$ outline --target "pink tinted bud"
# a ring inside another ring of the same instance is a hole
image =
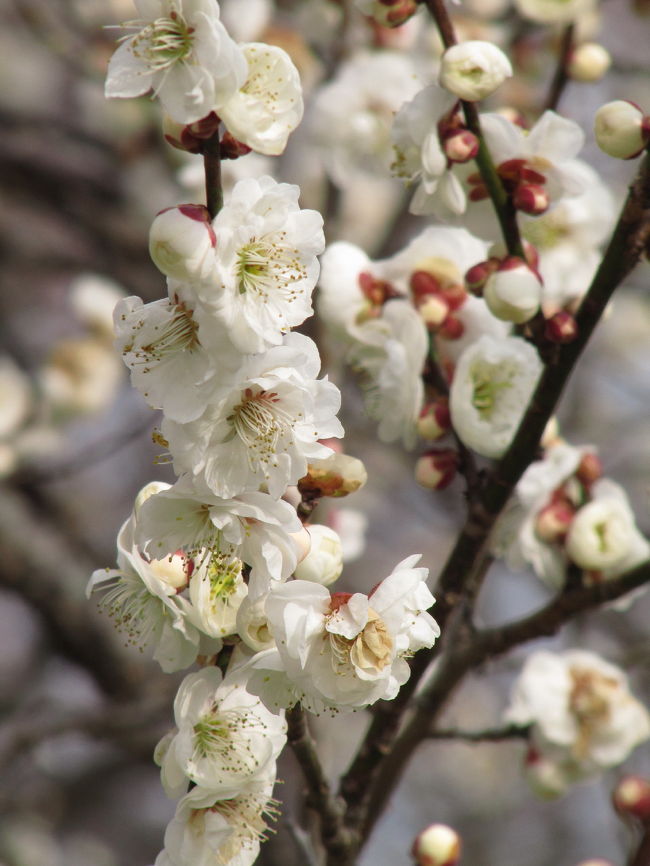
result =
[[[437,490],[445,489],[453,480],[456,474],[458,459],[457,453],[451,449],[430,449],[417,460],[415,470],[415,480],[422,486],[428,489]]]
[[[444,153],[450,161],[458,163],[465,163],[476,157],[479,149],[479,140],[473,133],[468,130],[462,130],[445,139],[443,146]]]
[[[418,9],[416,0],[376,0],[371,14],[374,20],[385,27],[393,28],[401,25],[411,18]]]
[[[513,195],[513,204],[516,209],[531,215],[539,215],[543,213],[548,209],[550,202],[548,194],[543,185],[529,183],[519,183],[516,188]]]
[[[578,329],[576,319],[569,313],[563,310],[556,313],[546,320],[544,333],[546,338],[550,341],[556,343],[564,344],[572,342],[578,335]]]
[[[448,401],[448,398],[440,397],[434,402],[428,404],[423,407],[416,423],[418,434],[423,438],[431,440],[436,440],[442,437],[450,429],[451,423]]]
[[[414,843],[411,852],[417,866],[455,866],[459,862],[461,851],[461,841],[456,831],[446,825],[440,824],[432,824],[419,834]]]
[[[632,816],[646,822],[650,821],[650,781],[641,777],[631,775],[623,778],[614,789],[612,797],[614,806],[619,813]]]
[[[480,296],[484,285],[490,275],[496,271],[499,265],[499,259],[493,257],[470,268],[465,275],[465,281],[468,288],[471,292]]]
[[[463,306],[467,298],[468,294],[463,285],[459,283],[448,286],[442,289],[442,294],[444,298],[449,306],[450,310],[456,310]]]
[[[442,337],[449,340],[459,339],[463,336],[465,329],[464,323],[453,315],[449,315],[445,320],[439,329],[438,333]]]
[[[413,272],[410,278],[410,287],[416,300],[424,296],[432,294],[440,294],[442,290],[440,281],[427,271],[421,270]]]
[[[603,473],[603,467],[600,458],[594,453],[588,453],[583,456],[575,473],[577,477],[587,487],[602,477]]]
[[[449,315],[449,306],[442,295],[431,295],[423,296],[422,300],[417,303],[417,309],[428,328],[432,329],[436,329],[440,327]]]
[[[567,502],[562,500],[548,505],[539,512],[535,521],[535,532],[539,539],[548,543],[562,540],[566,535],[574,517],[575,511]]]

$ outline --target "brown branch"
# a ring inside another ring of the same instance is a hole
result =
[[[314,742],[309,732],[304,711],[298,705],[286,712],[288,731],[288,742],[297,759],[307,783],[308,793],[307,805],[317,813],[321,822],[321,838],[329,856],[328,863],[335,864],[342,862],[339,858],[352,849],[356,848],[356,835],[346,829],[343,822],[344,804],[342,800],[333,796],[319,759]]]
[[[219,132],[219,127],[213,136],[204,142],[203,148],[206,194],[206,205],[212,219],[214,219],[223,206],[223,193],[221,177],[221,162]]]
[[[629,866],[650,866],[650,826],[645,825],[643,835],[637,848],[628,861]]]
[[[432,740],[456,740],[468,743],[475,744],[486,742],[500,742],[515,739],[527,739],[529,735],[529,727],[512,725],[506,727],[491,729],[487,729],[480,731],[466,731],[455,729],[432,729],[427,735],[427,739]]]
[[[558,59],[554,74],[546,101],[544,107],[545,110],[556,110],[565,87],[568,81],[568,67],[574,43],[574,23],[568,25],[563,34],[560,46]]]
[[[577,316],[579,332],[575,343],[559,347],[547,366],[508,452],[492,472],[479,496],[470,506],[466,522],[439,578],[435,616],[443,631],[443,640],[432,650],[419,652],[413,660],[411,677],[395,700],[377,712],[361,747],[342,783],[341,792],[348,802],[348,826],[364,826],[363,837],[367,836],[412,749],[427,734],[434,710],[438,712],[470,667],[487,657],[487,651],[497,654],[522,641],[553,632],[567,619],[584,609],[614,598],[645,582],[647,578],[629,578],[632,585],[616,581],[567,594],[531,618],[477,638],[462,628],[468,602],[478,594],[485,570],[489,534],[523,473],[534,457],[545,426],[552,414],[573,369],[615,289],[638,261],[650,232],[650,169],[646,158],[630,191],[612,238]],[[426,725],[420,711],[398,741],[394,742],[403,712],[428,666],[441,653],[441,647],[448,651],[441,659],[430,695]],[[455,640],[480,650],[461,657],[454,645]],[[498,649],[498,641],[514,640]]]

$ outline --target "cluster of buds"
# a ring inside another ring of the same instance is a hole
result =
[[[446,825],[440,824],[432,824],[419,834],[416,838],[411,852],[417,866],[455,866],[459,861],[461,853],[461,841],[456,831]]]
[[[595,453],[587,452],[582,457],[578,466],[572,476],[552,493],[550,501],[538,513],[535,524],[535,532],[539,539],[550,544],[556,543],[561,544],[565,543],[574,519],[580,508],[589,497],[591,486],[603,476],[601,461]]]
[[[506,190],[510,195],[513,205],[516,209],[533,216],[539,216],[548,210],[550,203],[550,198],[545,185],[546,179],[545,175],[531,166],[526,159],[517,158],[504,161],[497,167],[497,171]],[[489,194],[480,173],[473,173],[468,177],[468,181],[471,186],[469,197],[471,201],[480,201],[488,198]]]
[[[205,142],[210,139],[218,132],[221,121],[220,117],[213,111],[203,118],[190,124],[182,124],[165,115],[163,122],[163,135],[168,144],[178,149],[194,154],[199,154],[203,152]],[[231,133],[225,132],[220,142],[220,159],[235,159],[251,152],[251,148],[234,138]]]
[[[634,103],[626,100],[616,100],[603,105],[596,113],[594,121],[594,131],[597,143],[601,150],[610,156],[622,159],[631,159],[637,157],[646,147],[650,139],[650,116],[644,114],[641,108]]]
[[[413,297],[414,303],[428,329],[447,339],[457,339],[461,337],[464,329],[462,323],[453,313],[463,305],[467,297],[465,286],[456,281],[444,279],[439,272],[433,273],[435,269],[427,269],[425,261],[411,275],[409,282]]]

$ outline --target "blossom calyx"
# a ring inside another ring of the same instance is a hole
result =
[[[316,499],[323,496],[339,498],[354,492],[364,486],[367,480],[367,474],[364,464],[360,459],[341,453],[333,453],[329,457],[309,460],[307,474],[298,481],[298,487],[303,497],[311,499]]]
[[[586,83],[597,82],[606,74],[611,65],[612,59],[608,51],[600,43],[586,42],[576,47],[570,56],[567,71],[570,78],[576,81]]]
[[[545,337],[551,342],[563,344],[572,342],[578,335],[578,329],[575,317],[566,311],[561,310],[556,313],[546,320],[545,329]]]
[[[516,209],[533,216],[537,216],[544,213],[548,210],[550,203],[550,199],[547,191],[543,184],[521,183],[514,190],[512,198],[513,205]]]
[[[452,449],[430,449],[417,460],[415,470],[415,480],[423,487],[434,490],[442,490],[449,486],[455,477],[458,465],[458,453]]]
[[[221,120],[215,112],[211,111],[207,116],[189,124],[180,123],[164,113],[162,128],[164,137],[168,144],[180,150],[195,154],[202,153],[204,141],[210,138],[218,131]]]
[[[216,237],[208,210],[205,206],[196,204],[185,204],[167,209],[160,212],[153,221],[149,236],[149,252],[154,263],[163,274],[181,281],[203,278],[209,275],[213,266],[212,255],[216,245]]]
[[[377,23],[385,27],[392,28],[399,27],[407,21],[414,15],[418,8],[417,0],[359,0],[358,5],[362,12],[366,15],[373,18]]]
[[[508,77],[512,76],[512,67],[506,55],[493,43],[472,40],[449,47],[443,54],[439,76],[440,85],[463,100],[478,101],[493,93]]]
[[[444,824],[432,824],[420,833],[414,843],[411,852],[418,866],[454,866],[458,863],[461,852],[461,841],[456,831]]]
[[[516,257],[509,257],[502,262],[496,272],[489,276],[483,290],[483,297],[493,315],[502,320],[520,324],[527,322],[538,312],[540,306],[542,287],[539,279],[532,269],[522,260]]]
[[[639,776],[629,775],[620,780],[614,790],[612,796],[614,806],[621,815],[630,815],[643,821],[644,823],[650,821],[650,781]]]
[[[637,105],[626,100],[615,100],[604,105],[597,111],[594,120],[594,131],[597,143],[601,150],[610,156],[622,159],[630,159],[638,156],[645,147],[650,137],[650,120]]]
[[[341,540],[337,533],[327,525],[314,524],[306,527],[311,537],[311,550],[295,570],[295,577],[299,580],[304,580],[314,582],[324,586],[329,586],[337,580],[343,570],[342,545]]]

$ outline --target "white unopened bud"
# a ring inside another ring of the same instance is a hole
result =
[[[456,831],[444,824],[432,824],[419,834],[414,843],[412,850],[412,854],[418,866],[454,866],[458,863],[461,852],[461,841]]]
[[[611,65],[611,55],[603,46],[597,43],[587,42],[575,48],[569,60],[568,69],[569,77],[576,81],[588,83],[599,81],[607,72]]]
[[[642,112],[640,108],[632,103],[625,100],[616,100],[603,105],[596,113],[594,121],[594,133],[599,147],[607,154],[613,157],[624,159],[628,159],[638,155],[644,148],[650,134],[650,130]]]
[[[442,57],[439,78],[440,85],[463,100],[476,101],[484,98],[492,93],[509,77],[513,74],[512,67],[506,55],[495,45],[488,42],[472,40],[452,46],[446,50]]]
[[[296,578],[311,581],[327,587],[337,580],[343,570],[342,542],[337,533],[330,527],[318,524],[306,527],[311,537],[311,550],[295,571]]]
[[[634,541],[635,526],[628,509],[617,499],[595,499],[578,510],[571,525],[566,542],[566,551],[571,560],[583,569],[598,570],[614,567],[627,556]]]
[[[216,245],[216,238],[207,209],[201,205],[188,204],[167,209],[158,214],[152,224],[149,237],[149,252],[154,263],[164,275],[183,281],[189,279],[206,278],[214,265],[213,252]]]
[[[539,310],[542,291],[541,283],[536,275],[522,260],[513,257],[505,260],[497,271],[488,277],[483,290],[483,297],[493,315],[502,320],[519,324],[529,321]]]
[[[237,633],[245,644],[255,652],[259,652],[273,647],[275,643],[269,627],[265,611],[267,596],[265,595],[253,601],[248,596],[243,599],[237,611],[236,620]]]

